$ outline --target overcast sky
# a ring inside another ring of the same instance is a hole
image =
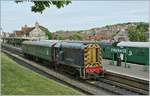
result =
[[[31,27],[32,26],[34,26],[35,22],[38,21],[40,25],[41,25],[47,28],[51,31],[53,32],[59,30],[80,30],[89,29],[95,27],[101,27],[106,25],[119,23],[132,22],[148,22],[149,20],[149,1],[72,1],[72,3],[65,7],[61,9],[58,9],[53,7],[46,9],[43,13],[43,14],[31,12],[31,9],[32,3],[28,2],[17,4],[13,1],[2,1],[1,4],[1,26],[5,32],[13,32],[14,30],[18,30],[23,26],[26,24]]]

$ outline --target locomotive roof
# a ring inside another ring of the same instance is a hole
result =
[[[72,40],[74,41],[67,41],[65,42],[72,43],[79,43],[90,44],[97,43],[94,41],[90,41],[86,40],[82,41]]]
[[[83,49],[86,45],[82,43],[74,43],[68,42],[70,43],[66,42],[59,42],[54,46],[56,47],[60,47],[64,48],[62,47],[69,48],[74,48],[79,49]]]
[[[150,48],[150,42],[121,42],[117,44],[117,46],[121,46],[134,47],[141,47]]]
[[[33,45],[44,46],[50,47],[59,41],[57,40],[42,40],[40,41],[24,41],[23,44]]]

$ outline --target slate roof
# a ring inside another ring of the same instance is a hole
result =
[[[25,27],[20,30],[15,31],[16,36],[21,36],[32,31],[35,27],[29,27],[25,28]]]

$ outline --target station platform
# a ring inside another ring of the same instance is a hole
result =
[[[6,44],[1,44],[1,46],[9,47],[20,51],[22,50],[21,47],[16,46],[18,47],[16,47],[12,45]]]
[[[150,66],[147,66],[148,71],[147,69],[146,71],[144,68],[145,66],[144,65],[140,65],[131,63],[127,63],[127,65],[125,68],[125,64],[126,63],[122,62],[121,66],[117,66],[114,64],[115,65],[111,64],[111,60],[103,59],[103,64],[101,65],[103,65],[105,70],[110,72],[117,73],[128,76],[137,78],[145,80],[148,80],[149,81],[149,68],[148,67]]]

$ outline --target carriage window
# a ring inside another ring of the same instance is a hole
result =
[[[144,55],[144,49],[135,49],[135,54],[140,55]]]
[[[144,49],[140,49],[139,51],[139,55],[144,55]]]

